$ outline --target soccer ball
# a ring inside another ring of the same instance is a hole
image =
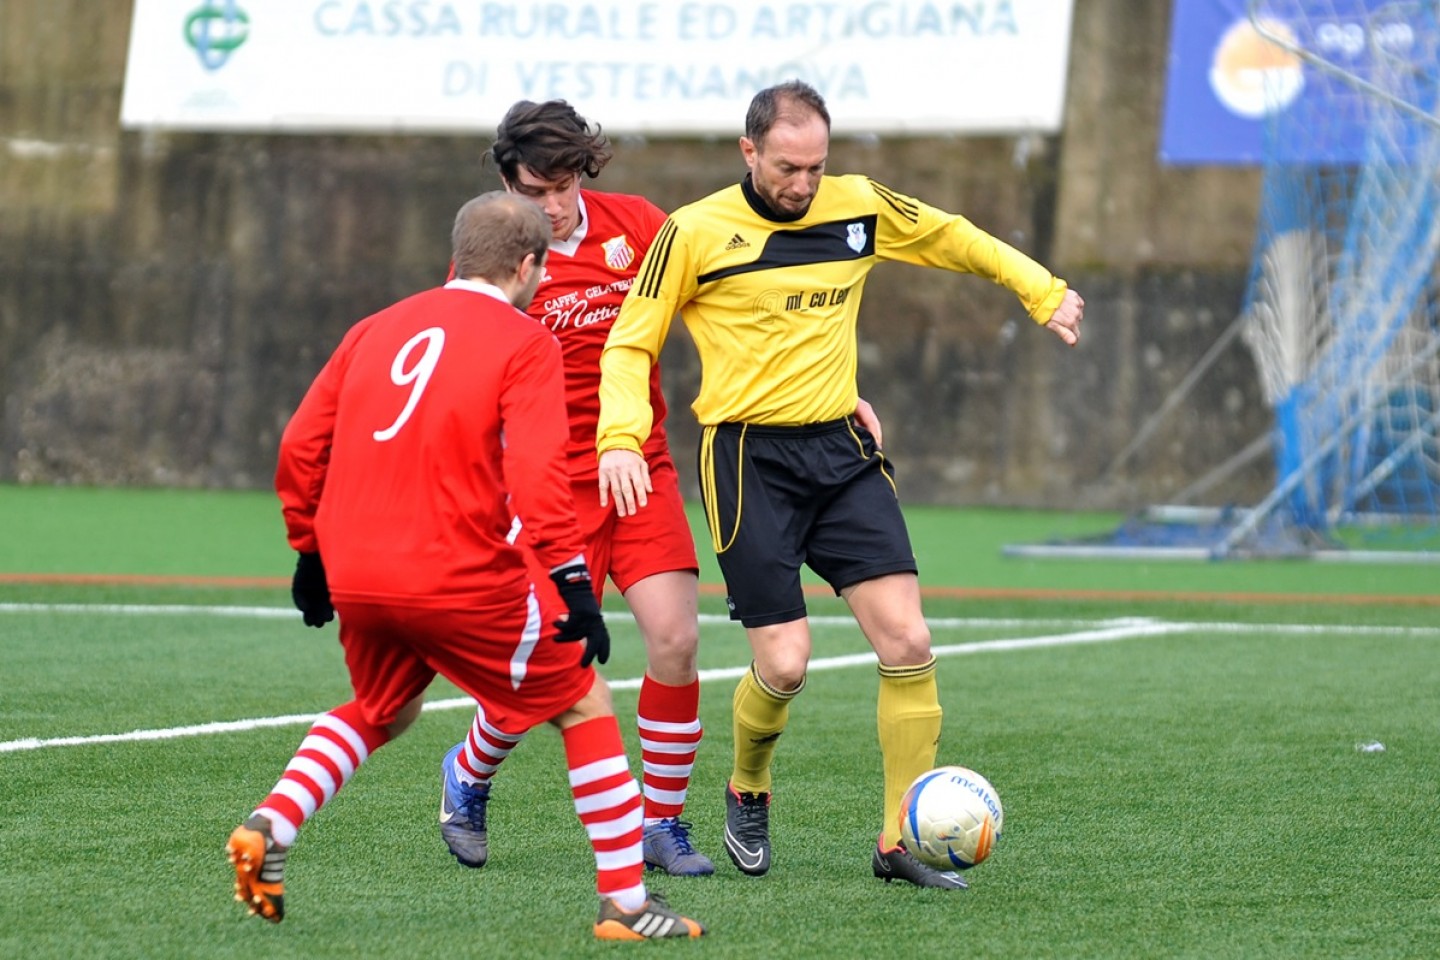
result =
[[[985,777],[966,767],[942,766],[922,774],[908,789],[901,803],[900,828],[903,842],[907,850],[923,863],[940,870],[959,870],[975,866],[988,858],[1003,829],[1003,810],[998,794]]]

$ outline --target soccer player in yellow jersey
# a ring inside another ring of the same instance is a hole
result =
[[[900,800],[910,781],[934,765],[942,720],[930,636],[922,613],[916,565],[889,464],[870,432],[856,423],[857,316],[866,275],[882,259],[978,274],[1013,291],[1031,317],[1071,345],[1078,342],[1084,301],[1045,268],[966,221],[858,175],[825,176],[830,120],[822,96],[803,82],[791,81],[763,90],[753,98],[739,143],[749,174],[742,182],[675,211],[660,229],[612,328],[602,358],[597,444],[601,500],[613,499],[621,516],[645,508],[650,484],[641,449],[651,429],[648,377],[677,311],[695,340],[704,376],[693,410],[703,428],[699,454],[702,491],[710,532],[727,587],[731,616],[745,626],[754,661],[733,695],[734,759],[726,794],[726,853],[741,871],[758,877],[770,867],[771,760],[792,701],[804,688],[811,645],[799,569],[806,563],[845,599],[879,660],[877,721],[884,768],[884,817],[871,863],[875,877],[956,890],[967,885],[957,874],[932,870],[905,851],[899,835]]]

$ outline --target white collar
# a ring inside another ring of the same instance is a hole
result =
[[[551,251],[570,257],[574,256],[580,244],[587,236],[589,220],[583,196],[581,195],[576,197],[580,218],[579,224],[569,237],[562,241],[552,239],[549,246]]]
[[[501,288],[491,283],[474,281],[461,278],[449,280],[445,285],[445,289],[461,289],[490,296],[509,305],[511,301]]]

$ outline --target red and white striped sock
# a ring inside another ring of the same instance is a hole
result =
[[[648,899],[643,880],[642,826],[640,789],[629,769],[616,717],[612,715],[588,720],[565,729],[562,733],[575,808],[590,840],[596,858],[597,890],[601,897],[612,899],[626,912],[640,909]]]
[[[477,710],[464,747],[457,756],[456,775],[463,782],[473,785],[488,786],[490,780],[501,763],[524,737],[524,732],[514,734],[503,731],[487,721],[483,705],[477,705]]]
[[[350,701],[319,717],[299,746],[280,779],[255,812],[267,818],[271,825],[271,835],[277,844],[287,847],[293,844],[300,827],[343,787],[369,755],[389,741],[390,737],[386,728],[368,724],[357,701]]]
[[[646,822],[682,815],[697,749],[704,732],[698,716],[700,688],[698,679],[682,686],[671,686],[660,683],[647,674],[643,679],[638,701],[637,722],[642,747],[644,814]]]

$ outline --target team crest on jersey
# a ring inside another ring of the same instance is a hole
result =
[[[866,245],[866,237],[864,223],[852,223],[847,226],[847,245],[857,253],[862,252]]]
[[[635,260],[635,251],[623,234],[605,241],[601,244],[606,264],[614,270],[624,270]]]

